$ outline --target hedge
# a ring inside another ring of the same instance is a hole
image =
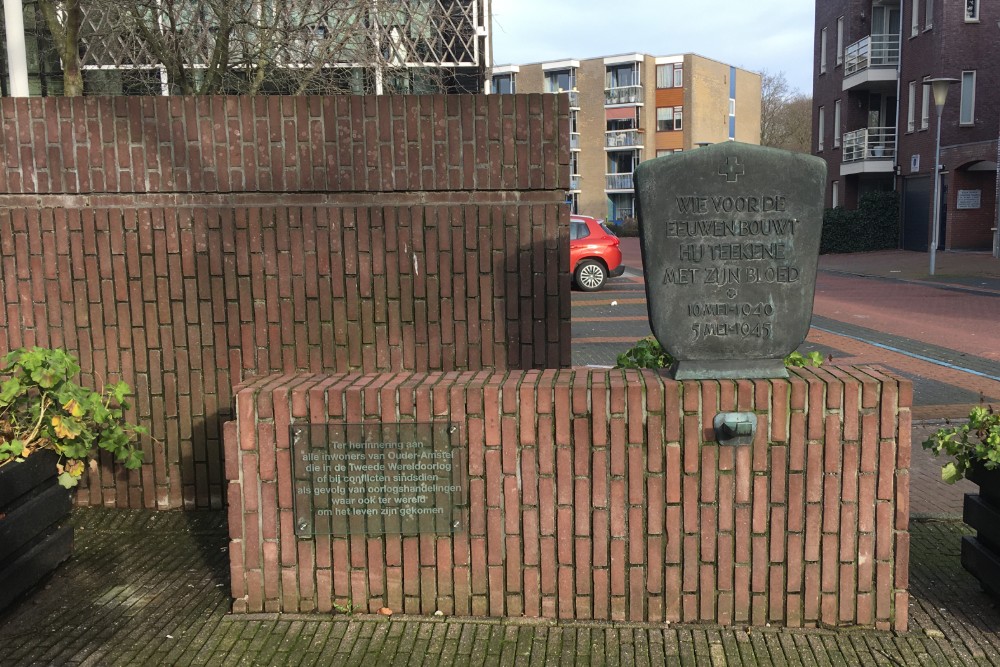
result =
[[[890,191],[867,192],[862,195],[856,210],[849,210],[842,208],[826,209],[824,215],[820,254],[862,252],[898,248],[900,231],[900,210],[898,193]]]

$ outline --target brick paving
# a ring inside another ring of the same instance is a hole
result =
[[[1000,665],[1000,611],[958,563],[959,542],[970,530],[959,521],[912,521],[910,630],[905,633],[850,630],[760,628],[496,619],[297,615],[229,615],[225,515],[220,512],[190,513],[80,508],[72,519],[77,528],[75,554],[44,585],[0,618],[0,662],[7,667],[46,665],[335,665],[339,666],[388,665],[622,665],[726,666],[757,665]]]

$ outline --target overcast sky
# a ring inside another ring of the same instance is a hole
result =
[[[577,59],[638,52],[656,56],[694,53],[753,71],[784,72],[791,87],[811,96],[814,17],[814,2],[806,0],[655,0],[492,0],[494,65],[518,64],[567,59]]]

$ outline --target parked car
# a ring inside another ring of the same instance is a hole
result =
[[[624,266],[617,236],[602,222],[591,217],[572,215],[570,225],[570,264],[575,283],[582,291],[595,291],[603,287],[608,277],[617,277],[624,273]]]

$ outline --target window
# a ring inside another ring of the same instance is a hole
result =
[[[842,16],[837,19],[836,66],[839,66],[843,64],[844,54],[844,17]]]
[[[839,181],[832,181],[831,186],[831,208],[836,208],[840,205],[839,202]]]
[[[571,220],[570,225],[571,225],[570,234],[570,240],[576,240],[588,237],[590,234],[589,228],[585,222],[580,222]]]
[[[841,100],[836,100],[834,110],[833,133],[833,147],[836,148],[840,147],[841,143]]]
[[[736,102],[734,98],[730,98],[728,108],[729,109],[728,114],[730,117],[734,117],[736,114]]]
[[[662,157],[664,156],[682,152],[682,149],[657,149],[656,153],[656,157]]]
[[[930,101],[932,94],[930,85],[922,85],[922,95],[921,118],[920,129],[925,130],[929,127],[930,115]],[[925,82],[928,77],[925,77]]]
[[[513,74],[499,74],[492,77],[492,93],[497,94],[511,94],[515,92]]]
[[[683,129],[683,107],[679,106],[677,107],[658,107],[656,111],[657,113],[657,131],[660,132],[679,130]]]
[[[818,142],[817,151],[824,151],[825,121],[825,108],[821,105],[818,110]]]
[[[821,28],[820,43],[820,74],[826,73],[827,69],[827,28]]]
[[[907,123],[907,132],[913,132],[915,128],[916,92],[916,81],[911,81],[909,85]]]
[[[665,64],[656,66],[657,88],[674,88],[683,86],[683,68],[681,64]]]
[[[979,0],[966,0],[965,21],[968,22],[979,22]]]
[[[959,121],[960,125],[973,125],[975,121],[975,99],[976,71],[963,71],[961,79],[961,93]]]
[[[544,92],[549,93],[554,93],[570,91],[575,89],[576,84],[575,69],[565,69],[563,70],[554,70],[545,73]]]
[[[606,89],[640,85],[640,71],[636,63],[632,63],[618,65],[608,65],[606,68]]]
[[[930,30],[933,26],[933,0],[925,0],[925,25],[924,30]]]
[[[919,35],[919,2],[915,1],[910,3],[911,9],[911,37]]]

